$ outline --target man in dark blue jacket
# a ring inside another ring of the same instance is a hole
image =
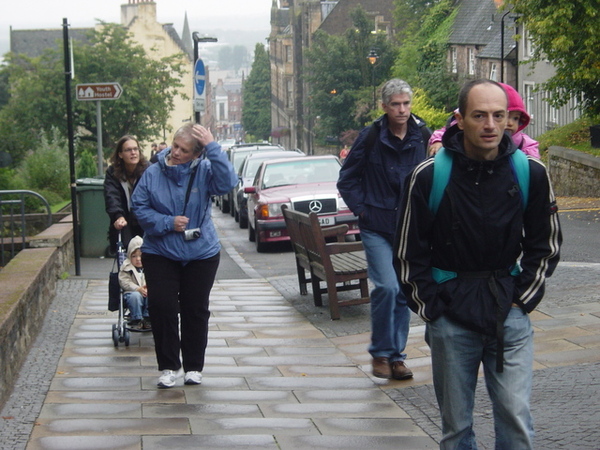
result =
[[[397,235],[397,271],[410,307],[426,321],[425,339],[431,350],[433,380],[442,420],[441,449],[477,449],[473,426],[473,406],[479,368],[483,363],[486,386],[493,405],[497,449],[531,449],[533,445],[533,428],[529,400],[532,388],[533,332],[528,315],[542,299],[546,277],[550,276],[558,263],[562,239],[555,199],[546,169],[537,158],[527,157],[529,181],[528,189],[520,187],[522,172],[518,173],[512,154],[519,151],[504,131],[507,120],[507,97],[501,86],[489,80],[475,80],[466,84],[460,91],[457,124],[446,131],[441,142],[452,159],[450,176],[436,213],[429,207],[437,160],[430,159],[419,165],[409,177],[402,203],[403,213]]]
[[[411,113],[413,91],[407,83],[398,79],[393,79],[385,83],[382,89],[382,106],[385,114],[361,132],[352,147],[341,170],[337,186],[341,195],[348,206],[359,219],[362,240],[367,257],[369,277],[374,286],[371,296],[371,315],[372,333],[369,351],[372,357],[372,370],[374,376],[382,378],[407,379],[414,375],[405,363],[406,356],[404,352],[409,331],[410,313],[405,297],[400,288],[393,268],[393,240],[399,213],[399,207],[404,179],[416,165],[425,159],[427,144],[430,134],[423,121]]]

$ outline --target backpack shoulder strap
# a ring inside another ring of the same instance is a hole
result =
[[[374,121],[369,128],[369,130],[366,138],[365,139],[364,144],[366,153],[370,152],[374,145],[377,138],[379,134],[380,129],[380,125],[375,122],[377,121]]]
[[[446,187],[449,181],[452,168],[453,156],[442,147],[436,154],[434,158],[433,179],[432,189],[430,194],[428,203],[430,211],[435,215],[438,209]]]
[[[513,174],[517,182],[518,182],[523,204],[523,209],[527,209],[530,180],[530,171],[528,158],[524,152],[520,150],[516,150],[510,157],[510,163]]]

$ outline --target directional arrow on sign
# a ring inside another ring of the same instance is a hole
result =
[[[108,83],[100,83],[80,84],[76,85],[76,96],[77,100],[82,101],[105,100],[116,100],[122,95],[123,90],[119,83],[115,82],[110,82]]]
[[[205,67],[203,62],[201,59],[197,59],[195,66],[194,75],[194,80],[195,88],[197,95],[202,95],[204,92],[206,77]]]

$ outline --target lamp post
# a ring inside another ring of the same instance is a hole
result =
[[[199,54],[198,47],[199,42],[218,42],[218,38],[212,37],[200,36],[199,32],[192,32],[192,36],[194,44],[194,67],[196,67],[196,64],[199,58]],[[195,122],[200,124],[200,111],[195,111]],[[195,86],[196,81],[194,78],[194,84]],[[194,77],[195,79],[195,70],[194,68]]]
[[[501,36],[500,41],[501,49],[500,48],[501,55],[500,76],[500,80],[503,84],[504,80],[504,59],[505,61],[504,52],[504,43],[505,25],[505,21],[504,23],[506,16],[511,12],[510,10],[503,14],[503,15],[501,19]]]
[[[377,61],[379,57],[375,49],[371,49],[369,54],[367,58],[372,67],[372,75],[373,97],[373,110],[376,110],[377,106],[376,105],[376,95],[375,72],[375,68]]]

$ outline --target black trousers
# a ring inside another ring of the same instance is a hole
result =
[[[148,290],[148,303],[158,365],[159,370],[179,370],[183,364],[184,371],[203,371],[205,354],[207,342],[209,315],[209,297],[216,275],[220,259],[220,254],[204,260],[195,260],[184,264],[159,255],[143,253],[143,264]],[[179,317],[181,321],[181,337],[179,330]]]

